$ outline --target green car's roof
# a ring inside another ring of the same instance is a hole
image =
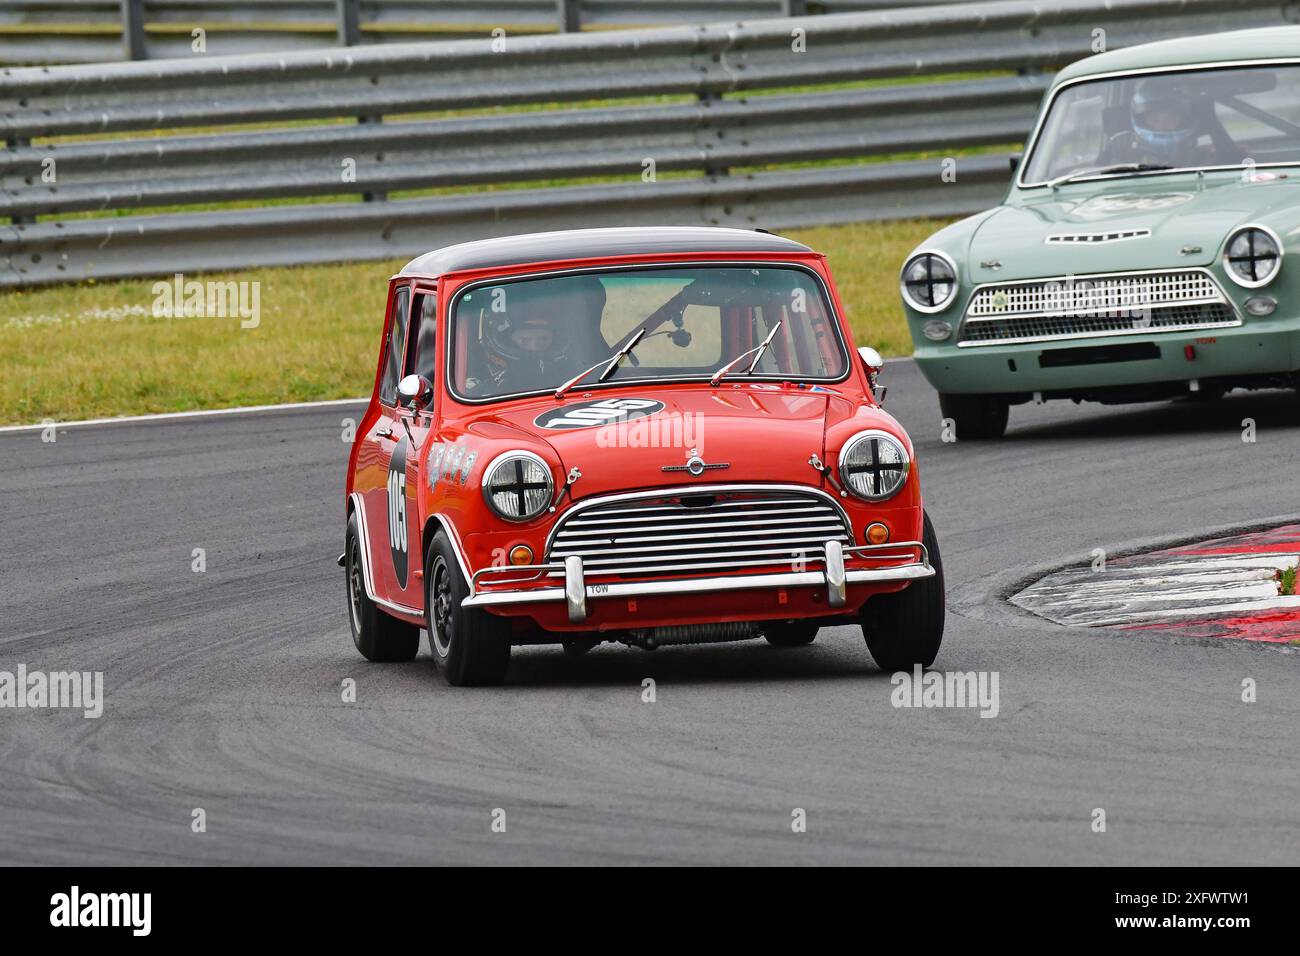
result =
[[[1095,55],[1073,63],[1058,74],[1054,85],[1087,76],[1152,68],[1247,60],[1300,58],[1300,25],[1286,25],[1173,39],[1140,45]]]

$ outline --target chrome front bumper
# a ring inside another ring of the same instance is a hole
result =
[[[925,545],[917,541],[847,547],[832,539],[824,544],[825,558],[810,558],[808,563],[823,562],[824,568],[781,573],[699,577],[587,584],[581,555],[570,555],[562,563],[486,568],[474,573],[469,594],[461,604],[466,608],[565,601],[572,624],[587,620],[589,600],[602,598],[711,593],[724,591],[825,586],[831,608],[846,606],[848,584],[908,581],[934,576]],[[915,550],[917,559],[899,566],[846,569],[844,558],[856,556],[866,560],[896,560]],[[510,585],[524,584],[561,573],[564,578],[564,587],[506,589]],[[497,575],[526,575],[500,580]]]

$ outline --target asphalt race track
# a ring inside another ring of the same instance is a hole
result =
[[[100,720],[65,710],[0,710],[0,863],[845,863],[1300,864],[1300,658],[1295,649],[1063,628],[1007,607],[1001,596],[1037,573],[1089,555],[1297,513],[1300,406],[1293,393],[1239,393],[1218,404],[1169,403],[1119,408],[1058,404],[1013,409],[1008,439],[991,445],[941,443],[937,399],[909,361],[886,368],[890,409],[911,431],[948,571],[950,615],[937,669],[998,671],[1001,711],[893,708],[889,676],[876,670],[856,629],[824,630],[811,648],[775,649],[762,642],[642,651],[607,645],[576,661],[549,647],[516,651],[508,687],[484,690],[447,688],[424,651],[412,665],[367,665],[350,644],[340,568],[345,407],[66,429],[49,445],[35,432],[0,434],[0,670],[103,670],[106,702]],[[1241,420],[1257,420],[1258,442],[1242,443]],[[792,809],[807,811],[807,833],[792,833]],[[1241,683],[1254,677],[1259,700],[1243,704]],[[642,703],[642,679],[656,680],[657,702]],[[343,679],[356,679],[357,702],[341,701]],[[1093,808],[1106,810],[1106,833],[1092,832]],[[206,811],[206,833],[191,832],[193,809]],[[493,809],[506,811],[506,833],[491,832]],[[194,548],[205,549],[206,572],[191,571]]]

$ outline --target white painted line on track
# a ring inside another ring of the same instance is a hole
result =
[[[40,431],[53,425],[58,429],[92,426],[176,420],[205,417],[328,407],[332,406],[364,404],[370,400],[365,397],[344,399],[228,408],[105,418],[66,422],[54,420],[35,424],[0,426],[0,433]]]
[[[66,422],[54,420],[33,424],[0,426],[0,434],[43,430],[53,424],[59,429],[77,427],[135,423],[153,421],[181,420],[191,418],[325,407],[369,402],[368,396],[345,399],[240,407],[230,408],[103,418]],[[899,356],[885,359],[886,363],[910,360],[911,356]]]

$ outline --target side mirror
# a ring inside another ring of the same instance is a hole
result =
[[[398,382],[397,391],[403,404],[415,411],[420,411],[427,407],[433,395],[433,386],[428,380],[421,376],[413,374],[404,377]]]
[[[883,366],[884,362],[878,351],[869,346],[862,346],[857,350],[865,369],[870,374],[878,372]]]
[[[884,361],[876,349],[868,346],[862,346],[857,350],[869,381],[873,396],[878,404],[883,405],[887,391],[887,387],[878,384],[878,374],[883,367]]]
[[[1008,156],[1009,169],[1013,174],[1019,169],[1023,154],[1019,153],[1013,153]]]

